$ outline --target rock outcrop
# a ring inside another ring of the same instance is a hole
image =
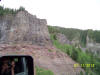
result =
[[[87,42],[86,45],[86,49],[90,51],[91,52],[92,52],[97,55],[98,53],[100,57],[100,43],[94,42],[92,38],[91,40],[87,35],[86,42]]]
[[[58,33],[56,35],[57,40],[62,44],[71,44],[71,43],[64,34]]]
[[[47,23],[45,19],[40,19],[35,16],[30,14],[26,11],[19,11],[18,13],[14,15],[10,14],[4,16],[0,16],[0,43],[10,44],[14,43],[12,44],[17,44],[21,43],[21,44],[23,43],[39,45],[50,44],[50,40],[49,35],[50,37],[48,30],[46,23],[47,25]]]

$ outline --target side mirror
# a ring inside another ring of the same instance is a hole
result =
[[[1,57],[0,58],[0,75],[34,75],[34,67],[33,58],[30,56],[3,56]]]

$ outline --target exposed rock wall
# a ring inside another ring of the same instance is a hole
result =
[[[57,36],[56,37],[58,41],[62,44],[71,44],[71,43],[64,34],[59,33],[55,35]]]
[[[100,43],[97,43],[92,40],[94,39],[90,39],[87,35],[87,40],[86,38],[87,42],[86,46],[87,50],[88,50],[92,52],[94,52],[94,54],[99,54],[100,56]]]
[[[20,44],[24,43],[31,44],[36,44],[40,45],[49,44],[51,43],[47,26],[45,25],[47,25],[47,21],[44,19],[40,19],[35,16],[30,14],[26,11],[21,11],[16,14],[14,15],[11,14],[3,16],[0,16],[0,43],[4,43],[8,44],[12,43],[17,44],[22,43]]]

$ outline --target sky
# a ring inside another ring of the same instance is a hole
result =
[[[14,8],[18,9],[21,6],[25,7],[26,10],[30,13],[37,16],[39,18],[43,19],[47,19],[48,26],[49,25],[54,26],[58,26],[67,28],[71,28],[86,29],[100,30],[100,0],[1,0],[0,5],[4,5],[2,6],[12,8],[16,9]]]

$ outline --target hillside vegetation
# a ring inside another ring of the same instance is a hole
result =
[[[81,42],[79,44],[84,47],[86,46],[87,40],[87,35],[89,38],[90,39],[94,42],[99,43],[100,43],[100,31],[94,30],[89,30],[91,29],[85,30],[76,29],[70,28],[65,28],[53,26],[48,26],[48,29],[51,34],[54,33],[52,34],[60,33],[64,34],[70,41],[74,40],[75,38]]]
[[[15,9],[5,8],[2,6],[0,6],[0,16],[2,16],[8,14],[15,14],[19,11],[25,10],[25,8],[23,7],[18,8],[20,9]]]
[[[48,28],[51,36],[51,40],[52,40],[54,46],[63,52],[64,52],[69,55],[72,59],[79,63],[80,63],[81,67],[86,71],[86,75],[100,75],[100,70],[99,72],[100,66],[100,58],[97,58],[99,57],[93,54],[93,53],[88,51],[88,50],[85,52],[83,52],[81,48],[77,48],[74,46],[66,44],[63,44],[59,43],[55,36],[57,32],[58,33],[62,33],[66,35],[68,38],[68,35],[71,41],[74,37],[78,37],[80,39],[81,43],[84,43],[85,45],[86,41],[86,37],[88,34],[88,36],[96,41],[97,39],[99,42],[99,38],[97,38],[100,34],[99,35],[99,31],[86,30],[82,31],[84,30],[70,29],[61,28],[61,29],[57,27],[51,27],[49,26]],[[87,64],[94,64],[94,67],[88,67],[82,65],[86,65]],[[72,36],[69,36],[73,34],[77,34]],[[82,73],[80,74],[82,75]]]

